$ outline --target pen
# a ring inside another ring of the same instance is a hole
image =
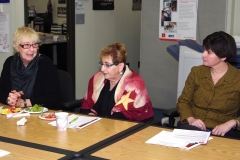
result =
[[[190,143],[185,146],[186,148],[187,146],[187,148],[192,146],[198,144],[197,142],[193,143]]]
[[[69,124],[73,123],[74,122],[79,118],[77,117],[76,117],[70,121]]]
[[[83,124],[77,127],[82,127],[88,124],[97,120],[99,118],[96,118],[92,120]]]

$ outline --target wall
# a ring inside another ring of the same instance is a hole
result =
[[[240,36],[240,23],[239,18],[238,16],[240,15],[240,11],[239,9],[240,5],[240,1],[238,0],[229,0],[228,10],[229,14],[229,22],[228,20],[229,33],[231,33],[231,35],[236,35]]]
[[[101,49],[106,46],[116,41],[122,42],[126,45],[128,53],[128,58],[127,62],[129,62],[130,66],[133,70],[138,71],[137,65],[139,60],[140,46],[140,38],[141,16],[141,11],[132,11],[132,1],[128,0],[114,0],[115,9],[108,11],[100,11],[92,10],[92,0],[87,0],[89,1],[85,1],[85,24],[76,25],[76,97],[81,98],[83,97],[87,89],[88,80],[95,72],[99,70],[98,61],[99,63],[98,55]]]
[[[28,6],[35,6],[35,9],[37,13],[43,13],[47,12],[47,6],[48,0],[28,0]],[[53,23],[56,23],[60,25],[60,24],[65,23],[66,23],[66,18],[61,18],[57,17],[57,7],[66,7],[66,4],[60,4],[59,5],[58,0],[51,0],[53,9]]]
[[[3,14],[9,14],[9,39],[10,51],[7,53],[0,52],[0,72],[1,72],[3,65],[4,61],[5,63],[6,58],[12,55],[13,55],[14,51],[12,47],[13,35],[16,29],[24,25],[24,14],[23,10],[24,6],[24,0],[11,0],[10,4],[3,4]]]
[[[143,0],[142,3],[141,42],[140,55],[141,66],[140,69],[140,73],[144,79],[146,84],[154,107],[164,109],[168,108],[172,108],[176,106],[177,92],[178,66],[178,61],[173,58],[165,49],[170,45],[176,44],[177,42],[162,41],[158,39],[159,33],[159,16],[160,0]],[[197,42],[201,44],[203,39],[209,34],[215,31],[221,30],[226,31],[227,13],[227,0],[198,0],[198,13],[197,36]]]

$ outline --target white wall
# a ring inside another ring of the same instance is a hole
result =
[[[100,11],[92,10],[92,0],[87,0],[89,1],[85,1],[85,24],[76,25],[76,97],[79,98],[83,97],[87,89],[88,80],[95,72],[99,70],[98,61],[99,63],[98,55],[101,49],[106,46],[116,41],[122,42],[126,45],[128,53],[128,58],[127,62],[129,62],[130,66],[133,70],[138,71],[137,64],[139,60],[140,44],[140,37],[141,15],[141,11],[132,11],[132,0],[114,0],[115,9],[110,11]]]
[[[10,50],[8,53],[2,52],[0,52],[0,72],[1,72],[3,65],[4,61],[5,63],[6,58],[12,55],[14,51],[12,47],[13,35],[16,29],[24,25],[24,14],[23,10],[24,6],[24,0],[11,0],[11,2],[10,4],[6,4],[2,5],[3,7],[3,14],[9,14],[9,40]]]
[[[141,41],[141,50],[140,59],[141,63],[140,72],[141,76],[144,78],[150,97],[155,108],[166,109],[172,108],[176,106],[177,93],[178,73],[179,62],[168,53],[166,49],[169,45],[178,44],[177,42],[163,41],[158,39],[159,31],[159,12],[160,0],[142,0],[142,4]],[[223,31],[227,31],[227,8],[228,0],[198,0],[197,33],[196,32],[197,39],[197,43],[201,44],[204,38],[211,33],[222,30]],[[239,14],[231,15],[237,19]],[[238,5],[233,5],[234,8],[238,9]]]
[[[47,6],[48,0],[28,0],[28,5],[29,7],[34,6],[35,6],[35,9],[37,13],[43,13],[47,12]],[[58,0],[51,0],[52,4],[53,12],[53,23],[56,23],[60,25],[60,24],[65,23],[66,23],[66,18],[61,18],[57,17],[57,7],[66,7],[66,4],[60,4],[59,5]]]
[[[236,35],[240,36],[240,23],[239,18],[240,12],[239,7],[240,9],[240,1],[238,0],[228,0],[228,15],[227,20],[228,18],[227,25],[227,29],[228,33],[230,33],[232,35]]]

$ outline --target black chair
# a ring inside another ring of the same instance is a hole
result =
[[[175,118],[180,116],[177,110],[177,108],[170,108],[172,109],[168,109],[164,111],[163,110],[163,115],[166,117],[168,117],[168,124],[162,124],[165,126],[173,128],[176,126],[174,126],[175,122]]]
[[[81,100],[77,100],[75,99],[74,86],[73,81],[71,75],[67,72],[62,70],[58,70],[59,79],[60,89],[61,101],[63,102],[61,106],[62,110],[69,111],[70,111],[74,112],[76,108],[80,108],[81,102]]]

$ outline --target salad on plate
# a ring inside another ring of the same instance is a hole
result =
[[[6,114],[17,113],[21,111],[21,108],[11,107],[5,107],[7,108],[2,108],[1,114]]]
[[[24,112],[33,113],[39,113],[46,112],[49,110],[41,105],[37,104],[33,105],[35,106],[29,107],[24,109]]]

